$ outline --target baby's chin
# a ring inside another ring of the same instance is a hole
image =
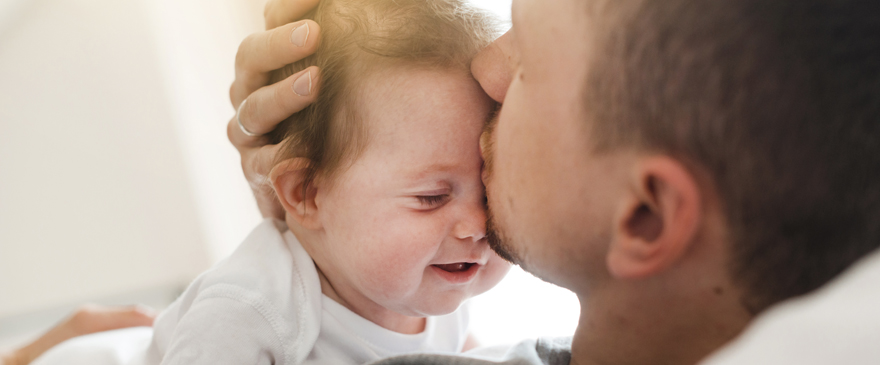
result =
[[[419,304],[407,309],[407,313],[400,313],[412,317],[427,317],[444,316],[458,310],[465,301],[471,297],[469,296],[460,300],[436,300],[430,303]]]
[[[399,308],[393,309],[394,311],[407,316],[416,317],[441,316],[452,313],[459,309],[464,302],[477,294],[461,293],[462,292],[452,293],[447,292],[420,298],[417,302],[408,304]]]

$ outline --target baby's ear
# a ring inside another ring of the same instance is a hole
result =
[[[306,185],[306,178],[308,177],[311,161],[305,158],[291,158],[275,165],[269,174],[269,178],[280,202],[286,211],[288,217],[292,218],[305,228],[310,229],[317,229],[321,226],[316,216],[317,208],[315,201],[316,189],[312,184]]]

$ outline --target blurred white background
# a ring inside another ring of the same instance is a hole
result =
[[[35,335],[84,301],[112,304],[143,303],[162,308],[198,274],[229,253],[261,219],[240,170],[238,156],[225,137],[225,125],[234,112],[228,101],[235,52],[242,38],[262,28],[262,0],[0,0],[0,251],[0,347],[12,345]],[[579,309],[574,295],[516,269],[495,289],[472,301],[474,331],[485,344],[509,343],[527,337],[572,335]],[[510,19],[510,0],[472,0],[477,5]]]

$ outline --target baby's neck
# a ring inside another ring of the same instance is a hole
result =
[[[358,292],[339,287],[339,291],[332,281],[316,262],[316,267],[320,281],[322,293],[333,300],[360,316],[386,329],[403,334],[417,334],[423,332],[426,326],[426,318],[407,316],[381,306]],[[304,232],[300,227],[296,227],[288,222],[288,226],[306,250],[311,255],[309,247],[313,244],[321,244],[319,237],[312,237],[308,232]]]

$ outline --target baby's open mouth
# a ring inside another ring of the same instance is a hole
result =
[[[476,264],[474,263],[459,262],[459,263],[446,264],[442,264],[432,265],[434,266],[448,272],[462,272],[466,271]]]

